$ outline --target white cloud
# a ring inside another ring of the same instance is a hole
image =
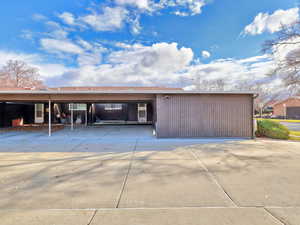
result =
[[[123,49],[109,54],[107,62],[99,65],[91,64],[82,64],[77,70],[72,73],[72,78],[69,77],[69,85],[113,85],[111,84],[120,85],[172,85],[179,82],[181,76],[180,73],[186,70],[192,61],[193,59],[193,53],[191,49],[183,47],[179,48],[176,43],[158,43],[150,46],[145,46],[137,44],[133,45],[128,45]]]
[[[296,38],[291,38],[287,40],[283,41],[288,43],[290,44],[281,44],[274,47],[274,60],[279,63],[281,62],[285,62],[287,60],[292,59],[292,61],[299,59],[300,49],[300,37],[294,37]]]
[[[135,18],[131,19],[129,19],[129,21],[131,24],[131,30],[133,34],[139,34],[142,28],[141,27],[139,19],[140,19],[140,16],[136,16]]]
[[[59,18],[62,19],[65,24],[71,25],[75,25],[77,23],[75,22],[76,20],[73,14],[68,12],[64,12],[64,13],[58,15]]]
[[[57,39],[66,39],[69,33],[69,32],[58,23],[53,21],[48,21],[44,24],[46,24],[48,30],[48,34],[47,32],[46,35],[52,38]]]
[[[47,17],[41,14],[33,14],[32,18],[37,21],[40,21],[47,20]]]
[[[87,53],[80,54],[77,59],[78,64],[81,68],[81,66],[92,65],[96,65],[100,63],[102,58],[101,52],[85,52]]]
[[[0,67],[4,65],[9,60],[18,60],[26,62],[29,65],[38,68],[41,76],[42,80],[46,81],[47,79],[55,77],[59,77],[63,76],[63,74],[69,71],[71,71],[71,68],[69,68],[61,64],[50,63],[46,62],[46,60],[42,55],[36,54],[29,54],[23,53],[11,52],[0,50]]]
[[[84,52],[82,48],[79,46],[68,40],[62,40],[45,38],[40,40],[40,43],[43,49],[51,53],[62,53],[77,54],[81,54]]]
[[[203,58],[209,58],[211,55],[211,53],[205,50],[201,52]]]
[[[158,9],[163,8],[180,8],[186,11],[183,11],[185,12],[177,10],[173,13],[176,15],[182,16],[186,16],[190,15],[193,16],[199,14],[201,14],[202,10],[202,8],[206,5],[206,1],[204,0],[163,0],[158,3],[159,6],[156,5],[157,10]]]
[[[21,31],[22,33],[20,36],[25,39],[29,40],[33,40],[34,39],[34,35],[32,31],[28,30],[23,30]]]
[[[139,8],[140,9],[144,9],[148,10],[150,8],[151,0],[115,0],[116,3],[120,5],[132,5]]]
[[[166,8],[171,8],[171,13],[180,16],[191,16],[199,14],[202,12],[202,7],[206,5],[206,0],[162,0],[158,1],[152,0],[114,0],[115,4],[111,6],[107,6],[95,7],[95,3],[92,8],[89,8],[90,12],[84,15],[75,15],[69,12],[64,12],[58,15],[62,22],[67,25],[78,28],[83,29],[91,28],[97,31],[115,31],[123,28],[125,24],[129,25],[133,34],[139,34],[142,28],[140,23],[140,19],[141,15],[146,13],[149,15],[153,15],[154,13]],[[62,35],[62,30],[55,32],[60,32]],[[66,33],[66,29],[62,29],[65,31]]]
[[[158,43],[150,46],[146,46],[136,45],[131,49],[114,52],[109,56],[109,61],[114,64],[129,64],[144,71],[150,72],[154,71],[159,72],[170,74],[171,72],[175,72],[183,70],[190,64],[193,58],[193,51],[189,48],[178,48],[177,43]]]
[[[197,80],[202,80],[212,81],[221,79],[225,81],[227,89],[234,88],[236,84],[246,83],[251,86],[268,78],[267,74],[274,68],[274,63],[268,55],[258,56],[242,59],[219,59],[206,64],[200,62],[196,63],[193,52],[190,48],[178,47],[177,43],[159,43],[148,46],[137,44],[132,45],[121,43],[116,43],[123,50],[111,52],[108,56],[108,59],[103,64],[89,63],[83,63],[75,70],[67,74],[68,78],[68,85],[154,85],[177,86],[186,87],[187,90],[193,90],[196,86]],[[275,85],[275,81],[271,80],[269,85]],[[89,61],[88,58],[82,61]],[[65,76],[61,79],[65,81]],[[95,59],[92,56],[91,60]]]
[[[127,18],[128,11],[125,8],[121,7],[117,7],[113,8],[109,7],[104,7],[102,13],[98,13],[94,12],[91,14],[84,16],[80,17],[79,20],[84,23],[87,24],[97,31],[113,31],[119,29],[123,27],[124,22]]]
[[[256,35],[261,34],[264,32],[274,33],[282,29],[282,25],[289,25],[295,22],[299,19],[299,8],[290,8],[292,9],[285,10],[281,10],[281,9],[276,11],[272,14],[264,13],[259,13],[255,18],[253,22],[245,27],[244,32],[245,34]]]
[[[80,39],[76,42],[85,49],[88,50],[92,50],[94,46],[90,43],[89,42],[82,39]]]
[[[177,11],[174,12],[175,15],[184,17],[189,16],[189,14],[185,12]]]

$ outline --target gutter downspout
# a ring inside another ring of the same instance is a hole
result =
[[[257,130],[257,125],[256,121],[254,117],[255,113],[254,100],[260,95],[258,94],[254,94],[252,98],[252,139],[256,139],[255,131]]]

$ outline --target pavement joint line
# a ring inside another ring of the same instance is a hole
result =
[[[189,149],[189,150],[192,154],[196,160],[204,169],[215,184],[223,191],[225,195],[230,201],[234,206],[234,207],[238,207],[238,206],[234,201],[227,191],[225,189],[218,181],[216,177],[212,174],[202,161],[193,151]]]
[[[135,152],[137,147],[138,139],[136,139],[134,147],[132,153],[130,161],[127,172],[124,179],[120,193],[118,197],[118,200],[116,205],[115,208],[119,208],[120,202],[125,188],[129,174],[132,166]]]
[[[83,140],[72,148],[71,149],[69,152],[74,152],[76,148],[77,148],[82,145],[85,141],[85,139]]]
[[[287,225],[287,224],[276,216],[269,210],[265,207],[262,208],[268,213],[268,214],[282,225]]]
[[[90,225],[92,222],[96,214],[97,214],[98,210],[96,209],[93,214],[90,220],[87,225]]]
[[[115,210],[113,211],[122,210],[169,210],[188,209],[262,209],[267,210],[269,214],[271,212],[266,208],[276,208],[280,209],[293,208],[300,208],[298,207],[244,207],[224,206],[207,206],[199,207],[191,206],[189,207],[159,207],[155,208],[151,207],[147,208],[146,207],[134,208],[88,208],[78,209],[74,208],[66,209],[67,208],[59,209],[46,209],[41,208],[37,209],[0,209],[0,213],[2,211],[37,211],[41,210],[46,211],[96,211],[106,211]],[[273,217],[275,216],[272,213]]]

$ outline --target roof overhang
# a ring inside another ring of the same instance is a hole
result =
[[[194,91],[172,90],[163,90],[159,91],[157,90],[141,91],[137,90],[127,91],[114,91],[116,90],[110,91],[51,91],[47,90],[43,91],[39,90],[14,90],[12,91],[0,91],[0,96],[1,94],[5,95],[14,94],[14,95],[19,94],[38,95],[42,94],[43,95],[58,95],[79,94],[83,94],[81,95],[88,94],[153,94],[184,94],[182,95],[189,94],[240,94],[244,95],[242,94],[253,95],[257,93],[250,91]]]

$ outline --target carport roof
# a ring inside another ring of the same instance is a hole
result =
[[[108,87],[99,87],[67,87],[49,88],[41,89],[19,88],[0,88],[0,94],[30,94],[28,95],[35,94],[49,95],[56,94],[54,95],[75,94],[256,94],[252,91],[186,91],[181,88],[156,87]]]
[[[0,91],[0,94],[256,94],[255,92],[249,91],[194,91],[174,90],[122,90],[118,91],[118,90],[96,91],[67,91],[47,90],[14,90],[10,91]]]

